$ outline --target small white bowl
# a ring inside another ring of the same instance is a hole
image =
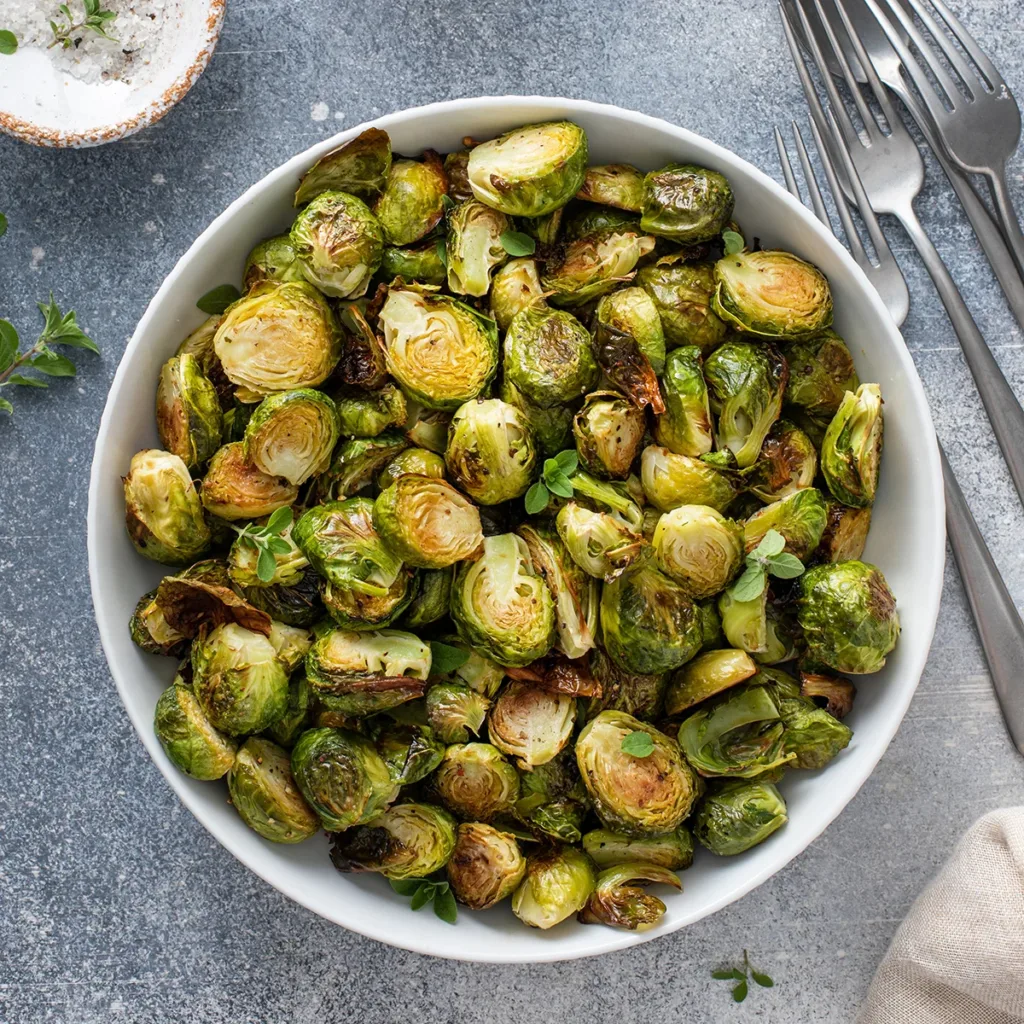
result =
[[[193,303],[213,285],[238,280],[247,251],[263,237],[286,229],[294,215],[291,200],[300,175],[315,159],[369,126],[357,126],[298,155],[257,183],[220,215],[183,256],[151,302],[127,348],[114,379],[97,438],[89,495],[88,547],[93,599],[101,638],[120,696],[153,759],[190,810],[231,853],[286,895],[328,919],[377,940],[432,955],[487,962],[531,962],[567,959],[621,949],[670,933],[731,903],[776,873],[818,836],[854,796],[887,748],[913,696],[927,656],[938,611],[944,559],[943,493],[935,436],[924,392],[900,335],[873,289],[846,251],[803,206],[757,169],[719,146],[667,122],[611,106],[576,100],[529,97],[491,97],[434,104],[378,118],[373,124],[390,132],[396,153],[417,154],[425,148],[459,149],[464,135],[485,139],[523,123],[569,117],[587,129],[593,162],[629,161],[650,169],[675,159],[707,165],[726,173],[736,194],[736,217],[749,236],[812,260],[829,277],[835,301],[837,331],[850,343],[862,378],[880,383],[886,402],[886,448],[866,558],[882,567],[898,600],[904,634],[883,672],[858,679],[851,746],[821,772],[790,772],[781,784],[789,806],[790,823],[757,848],[735,858],[716,858],[700,849],[694,867],[682,874],[684,893],[665,896],[668,912],[656,928],[641,935],[569,921],[547,932],[526,928],[504,907],[483,913],[463,912],[454,928],[428,913],[412,913],[379,876],[339,875],[329,863],[326,842],[320,837],[294,847],[269,844],[248,828],[227,803],[223,784],[196,782],[181,774],[166,757],[151,728],[155,701],[174,674],[174,661],[145,655],[131,643],[127,624],[137,599],[168,571],[136,555],[124,530],[121,478],[136,450],[158,445],[152,404],[159,370],[181,339],[204,319]]]
[[[53,63],[50,52],[40,46],[20,45],[14,55],[0,57],[0,130],[33,145],[61,148],[94,146],[126,137],[159,120],[189,91],[209,62],[221,32],[226,0],[169,0],[163,9],[159,45],[153,49],[153,61],[142,66],[130,83],[83,81]],[[109,33],[117,37],[117,20],[109,27]],[[80,0],[68,4],[77,13],[81,7]],[[0,28],[7,28],[3,18],[0,13]]]

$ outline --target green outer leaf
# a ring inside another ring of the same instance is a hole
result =
[[[636,730],[624,737],[621,744],[621,750],[635,757],[646,758],[654,752],[654,743],[650,734],[642,730]]]
[[[712,978],[716,980],[734,980],[738,981],[744,979],[744,974],[737,969],[724,969],[712,971]]]
[[[748,985],[745,979],[739,982],[732,990],[732,997],[734,1001],[738,1003],[744,1001],[748,993]]]
[[[434,900],[434,911],[437,917],[449,924],[455,924],[457,919],[457,905],[453,894],[446,885],[443,891],[438,890]]]
[[[430,641],[431,657],[431,675],[445,675],[454,671],[466,663],[469,659],[469,653],[453,646],[436,641]]]
[[[788,579],[798,577],[805,571],[805,567],[798,557],[790,553],[784,552],[766,559],[766,568],[770,574],[782,579]]]
[[[7,400],[1,397],[0,398],[0,412],[4,412],[10,415],[13,415],[13,405]]]
[[[11,55],[16,52],[18,45],[17,39],[13,32],[6,30],[0,30],[0,54],[7,55]],[[3,230],[0,230],[0,236],[6,228],[6,220],[4,217],[3,226]]]
[[[763,568],[756,564],[748,565],[745,571],[731,589],[732,596],[737,601],[743,602],[753,600],[761,594],[766,584],[766,576]]]
[[[751,976],[756,983],[762,987],[769,988],[774,987],[774,981],[770,976],[762,972],[751,969]]]
[[[522,232],[507,230],[500,235],[500,242],[507,253],[514,257],[521,257],[533,255],[536,249],[536,243],[534,239]]]
[[[529,489],[526,494],[524,502],[527,514],[533,515],[542,511],[548,506],[550,499],[550,495],[548,490],[544,483],[537,481]]]
[[[410,902],[410,908],[415,911],[420,909],[433,899],[434,895],[434,887],[432,883],[426,882],[421,884],[413,895]]]
[[[742,251],[745,247],[745,241],[742,235],[736,232],[730,230],[722,231],[722,237],[724,244],[724,249],[725,255],[731,255]]]
[[[417,891],[424,882],[424,879],[418,878],[410,878],[406,879],[389,879],[389,883],[392,889],[400,895],[410,897]]]
[[[222,313],[235,301],[240,297],[240,292],[234,285],[226,284],[213,288],[197,300],[196,305],[200,310],[210,315],[218,315]]]
[[[8,223],[6,215],[0,212],[0,237],[6,234]],[[0,31],[0,38],[2,38],[3,33]],[[1,49],[0,52],[4,52]]]
[[[36,388],[47,388],[48,384],[44,381],[35,378],[29,377],[19,374],[14,374],[8,378],[8,382],[12,384]]]
[[[71,360],[61,354],[50,351],[45,351],[32,358],[29,364],[35,369],[49,376],[58,377],[74,377],[77,371]]]
[[[19,336],[17,331],[9,321],[0,319],[0,371],[7,369],[13,362],[17,353],[19,342]]]
[[[755,556],[770,558],[781,554],[784,550],[786,541],[783,535],[774,529],[769,529],[765,534],[761,541],[751,554]]]
[[[257,565],[257,574],[260,580],[266,583],[270,583],[274,577],[276,569],[276,561],[273,554],[266,548],[260,549]]]

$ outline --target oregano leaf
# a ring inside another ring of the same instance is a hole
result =
[[[207,292],[196,302],[196,306],[202,311],[210,315],[218,315],[224,313],[227,308],[241,296],[238,288],[233,285],[225,284],[214,288]]]
[[[525,507],[527,514],[533,515],[542,511],[548,506],[550,499],[550,495],[548,490],[544,483],[538,481],[533,484],[527,492],[524,501]]]
[[[469,653],[458,648],[438,641],[431,641],[429,646],[431,651],[431,675],[445,675],[455,671],[469,660]]]
[[[644,730],[635,730],[623,738],[621,745],[621,750],[635,757],[645,758],[651,755],[655,749],[653,738]]]
[[[507,230],[500,235],[500,243],[507,253],[514,257],[521,257],[533,255],[536,249],[536,241],[524,232]]]
[[[763,593],[766,583],[766,574],[759,564],[749,565],[731,589],[730,593],[733,599],[740,602],[753,601]]]
[[[7,55],[13,55],[16,51],[18,47],[18,40],[14,33],[8,30],[0,30],[0,54]],[[6,218],[4,221],[4,229],[6,226]],[[0,231],[1,236],[4,231]]]
[[[781,579],[790,579],[802,575],[805,570],[803,563],[794,554],[784,552],[766,559],[766,566],[769,573]]]
[[[745,241],[742,235],[737,232],[729,230],[724,230],[722,234],[725,255],[732,255],[742,251],[745,247]]]

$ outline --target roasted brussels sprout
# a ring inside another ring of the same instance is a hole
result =
[[[723,590],[737,574],[743,560],[743,532],[741,527],[712,508],[700,505],[683,505],[664,514],[659,520],[654,533],[653,546],[658,568],[682,586],[691,598],[707,598]]]
[[[786,360],[773,346],[732,340],[720,346],[706,359],[704,371],[710,393],[711,407],[718,417],[716,434],[719,448],[729,448],[741,469],[753,465],[759,456],[765,438],[780,414],[783,394],[788,376]]]
[[[768,648],[767,605],[767,588],[752,598],[741,600],[734,594],[735,587],[725,591],[719,596],[718,605],[723,633],[731,646],[749,653],[767,652]]]
[[[426,150],[421,161],[401,158],[393,161],[388,172],[384,189],[373,205],[373,214],[379,223],[386,243],[395,246],[409,245],[427,236],[442,219],[444,208],[443,202],[448,190],[448,182],[439,156],[433,150]]]
[[[540,217],[564,205],[577,193],[584,181],[588,156],[586,135],[582,128],[567,120],[525,126],[474,147],[469,153],[467,169],[469,184],[477,200],[506,214],[517,217]]]
[[[573,444],[572,426],[574,411],[574,405],[557,405],[551,408],[543,408],[530,400],[506,377],[502,380],[500,394],[503,401],[514,406],[521,412],[533,435],[538,452],[546,457],[552,457]]]
[[[748,489],[762,500],[769,503],[788,496],[798,490],[812,487],[817,471],[818,461],[817,452],[811,440],[805,432],[787,421],[778,421],[764,440],[761,451],[748,479]]]
[[[676,454],[696,458],[712,450],[713,442],[713,428],[706,385],[701,368],[702,362],[699,350],[694,346],[688,345],[673,350],[667,358],[661,388],[666,411],[656,418],[654,432],[658,443]]]
[[[283,477],[264,473],[246,457],[244,442],[233,442],[220,448],[211,459],[202,483],[201,495],[202,503],[209,512],[223,520],[253,519],[269,515],[277,509],[294,503],[298,496],[298,488]]]
[[[322,727],[308,730],[301,735],[292,752],[291,759],[292,772],[299,790],[327,830],[338,831],[371,821],[393,801],[398,791],[390,777],[385,763],[367,738],[343,729]]]
[[[321,594],[324,605],[332,621],[343,628],[359,631],[389,626],[397,621],[410,605],[418,591],[418,578],[412,569],[404,567],[384,595],[366,593],[355,589],[343,589],[325,581]]]
[[[306,206],[293,223],[289,236],[299,267],[307,281],[325,294],[339,298],[357,298],[365,294],[371,279],[381,263],[384,241],[382,225],[362,200],[346,192],[325,191],[321,193]],[[403,243],[390,239],[393,245]]]
[[[683,887],[676,875],[668,869],[645,862],[630,862],[604,869],[597,877],[595,889],[577,917],[583,924],[604,924],[633,931],[644,931],[654,926],[665,913],[666,907],[661,900],[646,893],[644,889],[627,883],[633,882],[666,884],[679,890]]]
[[[192,645],[191,656],[194,694],[213,727],[232,736],[243,736],[263,730],[282,717],[288,711],[288,674],[273,645],[267,637],[230,622],[217,627],[204,637],[197,638]]]
[[[795,659],[802,651],[802,640],[793,609],[774,600],[767,600],[765,608],[765,629],[763,650],[752,653],[755,661],[762,665],[774,665]]]
[[[203,372],[200,362],[193,354],[183,353],[174,356],[165,363],[160,374],[156,398],[156,419],[161,441],[165,450],[179,456],[189,469],[195,469],[207,461],[219,447],[223,427],[221,407],[216,389]]]
[[[393,457],[377,476],[377,487],[383,492],[402,476],[411,475],[443,480],[445,475],[445,465],[443,457],[427,449],[415,447],[406,449]]]
[[[448,296],[392,287],[378,317],[384,334],[388,370],[409,394],[431,408],[454,409],[478,395],[489,385],[497,370],[498,358],[497,328],[493,321],[470,307]]]
[[[467,822],[459,825],[455,847],[446,867],[448,881],[457,900],[474,910],[488,909],[505,899],[519,886],[526,872],[526,863],[514,836],[485,823]]]
[[[505,336],[503,366],[507,379],[532,402],[544,408],[562,405],[580,397],[597,383],[598,369],[592,348],[590,334],[570,312],[539,306],[529,306],[513,317]]]
[[[806,562],[818,547],[825,526],[827,513],[825,501],[819,490],[809,487],[792,492],[755,513],[744,523],[743,534],[745,551],[749,553],[759,545],[769,530],[774,530],[783,536],[786,542],[784,550]]]
[[[506,754],[515,757],[520,767],[530,768],[550,762],[570,741],[576,717],[576,703],[574,698],[564,694],[552,693],[524,682],[510,682],[500,693],[488,716],[488,734],[491,743]]]
[[[301,664],[312,643],[312,638],[308,630],[278,622],[271,622],[270,630],[268,637],[285,669],[289,674]]]
[[[575,241],[611,229],[639,230],[639,213],[626,211],[611,207],[582,203],[571,205],[569,215],[565,225],[564,238],[567,242]]]
[[[635,340],[640,350],[649,361],[655,373],[660,375],[664,369],[666,356],[665,336],[658,310],[650,296],[642,287],[627,287],[619,289],[601,297],[596,308],[596,315],[598,322],[631,335]]]
[[[826,431],[821,451],[821,469],[830,490],[841,503],[857,508],[870,506],[874,501],[877,484],[883,437],[882,398],[877,384],[862,384],[855,393],[847,392],[839,408]]]
[[[716,289],[712,298],[712,308],[719,317],[736,330],[769,339],[797,339],[820,333],[832,324],[833,306],[828,281],[816,267],[792,254],[777,249],[728,254],[715,264]]]
[[[573,561],[590,576],[611,582],[643,560],[649,551],[642,534],[617,514],[593,511],[571,500],[559,512],[555,520],[558,533]]]
[[[649,294],[660,316],[666,343],[669,347],[684,346],[697,346],[701,352],[709,352],[724,340],[728,330],[726,325],[712,309],[712,298],[715,289],[714,268],[710,263],[693,260],[682,254],[675,254],[643,267],[637,272],[636,284]]]
[[[551,293],[551,302],[557,306],[579,306],[613,290],[631,275],[639,260],[654,249],[655,239],[631,225],[599,231],[570,242],[546,263],[541,279],[545,292]]]
[[[462,565],[456,576],[452,592],[451,614],[461,637],[486,656],[503,665],[514,666],[526,665],[547,653],[554,641],[555,629],[553,600],[543,580],[531,568],[528,547],[522,538],[512,534],[485,537],[483,555],[476,560]]]
[[[576,198],[637,213],[642,210],[644,187],[644,175],[630,164],[611,164],[588,167]]]
[[[490,294],[490,311],[498,326],[502,331],[506,330],[516,315],[522,310],[533,305],[545,305],[543,289],[538,275],[536,262],[531,258],[517,258],[507,262],[494,274]]]
[[[573,426],[577,452],[585,469],[597,476],[625,479],[642,446],[646,427],[643,411],[615,391],[597,391],[588,395],[583,406],[575,415]]]
[[[227,622],[235,622],[247,629],[269,636],[273,624],[268,615],[250,605],[234,591],[226,565],[218,559],[208,559],[196,563],[178,575],[164,577],[157,589],[155,601],[168,627],[189,638],[199,635],[204,628],[209,629]]]
[[[144,652],[151,654],[174,657],[181,657],[188,649],[188,639],[168,623],[156,598],[158,591],[152,590],[139,599],[129,623],[129,629],[132,640]]]
[[[499,399],[477,399],[461,406],[452,418],[445,458],[448,473],[456,484],[480,504],[493,505],[519,497],[527,491],[536,473],[537,455],[532,433],[524,415],[518,408]]]
[[[714,784],[697,809],[693,826],[694,835],[700,843],[713,853],[722,856],[729,856],[741,853],[762,842],[788,821],[786,805],[777,788],[770,782],[754,780],[729,780]]]
[[[784,697],[779,707],[786,728],[785,739],[785,751],[796,755],[791,767],[806,769],[819,769],[829,763],[839,752],[847,747],[853,731],[824,709],[816,706],[812,700],[802,697]]]
[[[585,853],[572,846],[557,846],[539,852],[528,857],[525,877],[512,896],[512,911],[519,919],[529,926],[548,929],[567,919],[585,906],[596,884],[596,875],[593,864]]]
[[[276,584],[244,587],[243,596],[249,604],[279,620],[290,625],[310,628],[322,617],[323,611],[320,599],[320,583],[318,575],[311,569],[307,569],[296,583],[291,585]]]
[[[695,606],[681,586],[649,564],[636,571],[604,585],[602,596],[600,618],[606,651],[616,664],[631,672],[650,674],[669,671],[680,667],[698,653],[702,643],[701,623]]]
[[[390,807],[368,822],[353,829],[332,835],[331,861],[342,872],[377,872],[391,879],[425,878],[444,868],[454,850],[456,839],[456,822],[444,809],[429,804],[409,802]]]
[[[469,148],[446,154],[443,165],[449,184],[449,195],[454,202],[461,202],[473,198],[473,193],[469,183],[468,172]]]
[[[441,641],[462,651],[467,655],[467,660],[451,674],[452,681],[464,684],[479,694],[490,699],[495,696],[505,677],[505,669],[477,652],[474,648],[456,636],[442,636]]]
[[[826,711],[835,718],[842,719],[851,711],[856,694],[856,689],[850,681],[842,677],[829,675],[819,671],[800,671],[800,695],[812,699],[824,699]]]
[[[585,851],[600,869],[636,862],[663,867],[671,871],[683,870],[692,866],[694,849],[692,835],[684,825],[673,832],[660,836],[638,838],[626,836],[603,828],[590,831],[582,837],[582,844]]]
[[[407,408],[404,394],[394,384],[386,384],[382,388],[372,391],[356,389],[339,394],[335,402],[341,435],[355,437],[376,437],[390,428],[402,427],[407,419]]]
[[[585,726],[576,741],[576,755],[579,768],[597,815],[606,828],[633,837],[657,836],[674,832],[688,815],[700,792],[700,782],[685,761],[677,744],[652,726],[622,712],[603,711]],[[624,741],[634,733],[642,733],[651,738],[650,753],[638,757],[624,749]]]
[[[413,282],[424,285],[439,286],[445,284],[447,272],[436,241],[430,239],[413,247],[385,246],[378,275],[387,282],[400,277],[406,282]]]
[[[808,655],[816,662],[847,674],[875,673],[884,666],[886,657],[895,647],[900,628],[895,599],[882,573],[874,565],[854,560],[817,566],[801,576],[798,618],[807,643]]]
[[[837,334],[830,329],[805,339],[799,339],[786,346],[786,356],[791,371],[784,398],[786,404],[798,407],[808,415],[828,422],[838,410],[846,391],[856,392],[860,384],[849,349]]]
[[[254,402],[268,394],[315,386],[326,380],[338,362],[340,355],[340,337],[334,317],[326,300],[315,287],[305,282],[273,282],[258,286],[228,309],[218,327],[214,339],[214,349],[226,375],[237,387],[236,393],[242,401]]]
[[[721,626],[721,620],[717,610],[717,602],[712,598],[697,602],[698,613],[701,621],[702,639],[702,652],[722,647],[723,637]]]
[[[338,446],[328,469],[317,482],[317,495],[324,501],[348,497],[369,487],[380,470],[395,456],[409,447],[409,440],[395,432],[387,431],[374,438],[354,438],[343,442]]]
[[[295,196],[295,205],[299,206],[308,202],[324,191],[343,191],[365,198],[377,196],[384,188],[391,162],[391,149],[389,135],[381,129],[369,128],[354,138],[320,158],[304,175]]]
[[[445,752],[445,745],[429,726],[397,722],[391,722],[374,738],[377,749],[387,765],[390,775],[397,786],[411,785],[429,776],[441,762]]]
[[[341,433],[339,417],[334,402],[322,392],[311,389],[299,389],[272,395],[264,399],[253,413],[246,428],[244,445],[245,457],[263,473],[272,477],[282,477],[294,485],[301,485],[311,476],[323,472],[329,464],[333,450]]]
[[[211,315],[181,342],[176,350],[175,355],[191,354],[196,358],[204,374],[214,382],[220,395],[223,372],[214,350],[214,337],[223,317],[222,315]],[[228,391],[222,398],[231,397]]]
[[[124,487],[126,527],[135,549],[143,556],[166,565],[187,566],[203,554],[210,544],[210,532],[203,515],[203,507],[186,465],[178,455],[150,448],[133,455],[127,477],[122,478]]]
[[[401,625],[408,629],[416,629],[436,622],[448,615],[452,583],[454,574],[452,569],[426,570],[419,573],[419,586],[401,619]]]
[[[605,710],[623,711],[645,722],[653,722],[659,717],[668,680],[667,673],[644,674],[627,672],[619,667],[598,647],[591,653],[589,664],[591,672],[601,687],[601,694],[585,701],[585,718],[589,721]]]
[[[288,701],[288,708],[284,716],[271,725],[265,732],[266,736],[283,747],[290,750],[309,723],[309,705],[310,689],[304,672],[293,672],[289,680]]]
[[[688,246],[716,239],[729,222],[734,208],[734,197],[727,179],[716,171],[690,164],[671,163],[662,169],[648,173],[643,180],[641,228],[646,231]]]
[[[587,792],[580,776],[573,751],[567,748],[551,761],[520,773],[520,796],[515,806],[516,817],[532,831],[563,842],[578,843],[582,837],[581,828],[589,806]]]
[[[696,504],[710,506],[721,513],[739,493],[741,486],[734,474],[700,459],[674,453],[664,447],[650,445],[644,449],[641,458],[641,480],[645,497],[658,509],[665,513],[683,505]]]
[[[501,212],[472,199],[457,206],[448,216],[447,237],[447,281],[449,289],[454,293],[479,297],[487,295],[491,285],[491,276],[494,270],[509,258],[500,238],[511,226],[509,219]]]
[[[521,231],[540,244],[548,246],[553,245],[558,241],[565,209],[561,207],[548,214],[534,218],[520,218],[517,223]]]
[[[373,390],[383,387],[388,381],[387,371],[384,354],[376,333],[367,321],[364,310],[369,308],[364,298],[345,302],[335,302],[340,330],[343,339],[342,352],[336,371],[337,377],[344,385],[365,390]]]
[[[461,819],[471,821],[489,821],[497,816],[511,813],[519,796],[520,788],[519,777],[515,769],[497,748],[488,743],[477,742],[463,743],[450,745],[431,779],[431,789],[444,806]]]
[[[243,272],[243,289],[247,292],[256,286],[269,281],[289,282],[305,280],[301,268],[297,261],[297,255],[289,236],[285,234],[269,238],[257,244],[247,257]]]
[[[155,733],[169,759],[185,774],[200,780],[215,780],[225,775],[234,763],[237,741],[219,731],[210,723],[194,693],[189,687],[173,683],[161,695],[157,702],[154,717]]]
[[[300,794],[293,778],[288,752],[270,740],[252,735],[241,745],[227,778],[231,802],[245,823],[264,838],[277,843],[294,844],[308,839],[320,830],[320,820]]]
[[[291,525],[275,535],[283,543],[275,544],[274,549],[268,549],[269,557],[273,559],[273,575],[266,581],[259,576],[259,561],[263,553],[245,533],[235,537],[228,555],[228,569],[232,582],[243,588],[253,587],[258,588],[275,586],[294,587],[302,581],[309,563],[291,536]],[[305,625],[301,623],[289,622],[288,625]]]
[[[426,714],[428,723],[446,744],[467,743],[472,735],[478,735],[486,718],[489,702],[485,696],[460,682],[444,681],[431,686],[426,695]]]
[[[839,562],[860,559],[863,554],[871,521],[871,507],[853,508],[833,499],[826,499],[826,521],[820,544],[814,556],[816,561]]]

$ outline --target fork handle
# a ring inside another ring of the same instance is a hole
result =
[[[948,536],[970,606],[997,697],[1009,732],[1017,750],[1024,754],[1024,689],[1020,667],[1024,657],[1024,625],[977,525],[940,444],[946,505],[946,519]]]
[[[1024,503],[1024,411],[983,337],[948,270],[908,202],[905,209],[894,211],[919,253],[931,276],[956,333],[988,417],[1019,497]]]
[[[992,173],[984,175],[988,180],[1004,237],[1019,269],[1024,273],[1024,235],[1011,200],[1006,175],[1005,162],[993,169]]]

